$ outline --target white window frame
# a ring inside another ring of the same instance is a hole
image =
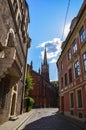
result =
[[[78,88],[76,91],[76,98],[77,108],[79,109],[83,109],[83,97],[82,92],[82,88]],[[79,107],[78,100],[78,91],[81,90],[81,97],[82,103],[82,107]]]
[[[73,53],[76,53],[77,51],[77,43],[75,39],[72,44],[73,44]]]
[[[68,60],[71,60],[71,50],[69,48],[68,53]]]
[[[78,59],[76,62],[75,60],[74,66],[75,72],[75,76],[76,78],[80,76],[81,74],[80,67],[80,63]]]
[[[70,95],[70,109],[74,109],[74,92],[72,92],[74,91],[70,92],[69,97]],[[71,94],[73,94],[73,107],[71,107]]]
[[[86,38],[86,32],[84,28],[84,26],[82,26],[79,33],[80,39],[81,44]]]
[[[83,56],[83,62],[84,70],[86,73],[86,52],[84,52],[82,58]]]

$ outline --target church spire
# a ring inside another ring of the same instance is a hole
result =
[[[45,45],[44,55],[43,64],[41,66],[41,74],[45,80],[46,79],[49,83],[50,82],[49,77],[49,66],[47,62],[47,56],[46,47]]]
[[[44,65],[47,65],[47,55],[46,50],[46,46],[45,44],[44,56]]]

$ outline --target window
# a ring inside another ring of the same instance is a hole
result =
[[[79,61],[77,60],[74,65],[76,78],[79,76],[80,76],[80,68]]]
[[[16,13],[18,8],[17,0],[14,0],[13,5],[14,12]]]
[[[22,0],[19,0],[20,9],[22,9]]]
[[[77,93],[77,98],[78,102],[77,100],[78,104],[78,108],[82,108],[82,94],[81,90],[78,90]]]
[[[73,45],[73,53],[76,53],[77,49],[77,45],[76,40],[74,40]]]
[[[83,118],[83,115],[80,111],[78,115],[79,118]]]
[[[83,42],[86,38],[86,33],[83,26],[82,27],[79,33],[80,37],[80,42]]]
[[[68,53],[68,60],[72,59],[71,58],[71,50],[69,48]]]
[[[84,71],[86,71],[86,51],[83,55],[83,61],[84,67]]]
[[[17,23],[18,27],[19,29],[20,27],[21,22],[20,19],[20,15],[18,15]]]
[[[65,75],[65,86],[67,86],[67,72]]]
[[[74,113],[72,109],[70,112],[71,115],[74,115]]]
[[[73,82],[72,81],[72,69],[70,67],[69,72],[69,83]]]
[[[72,92],[70,95],[70,107],[73,108],[74,106],[74,96]]]

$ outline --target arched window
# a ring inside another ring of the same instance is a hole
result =
[[[12,47],[14,46],[14,38],[13,33],[9,33],[8,41],[7,42],[7,46]]]
[[[14,0],[13,5],[13,9],[15,14],[16,14],[18,9],[18,5],[17,0]]]

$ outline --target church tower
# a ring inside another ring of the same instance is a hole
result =
[[[46,51],[46,47],[45,45],[44,55],[43,64],[41,66],[41,74],[46,81],[50,82],[49,75],[49,66],[47,62],[47,55]]]

